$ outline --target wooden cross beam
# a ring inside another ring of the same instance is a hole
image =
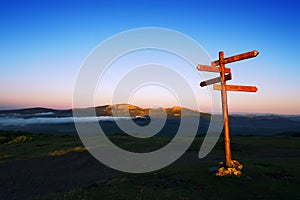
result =
[[[226,166],[231,168],[231,159],[230,140],[229,123],[228,110],[227,95],[227,91],[234,91],[253,92],[257,92],[257,87],[253,86],[227,85],[225,82],[232,79],[231,70],[230,68],[225,68],[225,64],[226,64],[246,59],[250,58],[255,57],[260,53],[255,50],[252,51],[236,55],[230,57],[224,58],[224,51],[219,52],[219,59],[215,61],[211,62],[211,66],[205,65],[198,65],[197,68],[199,71],[218,72],[220,73],[220,77],[219,77],[201,82],[200,85],[202,87],[214,84],[214,89],[215,90],[221,90],[222,110],[224,122],[224,138],[225,150]],[[215,84],[220,82],[222,84]]]
[[[218,78],[215,78],[201,82],[200,85],[202,87],[216,83],[221,82],[221,77],[216,77]],[[231,80],[232,78],[232,76],[230,72],[229,74],[225,75],[225,80],[228,81],[226,80]]]
[[[223,64],[226,64],[242,60],[250,58],[255,57],[259,54],[259,52],[255,50],[252,51],[236,55],[229,57],[223,59]],[[220,65],[220,60],[218,60],[211,62],[212,67],[213,66],[216,66]]]
[[[257,87],[253,86],[249,86],[233,85],[226,85],[226,91],[236,91],[251,92],[257,92],[258,88],[257,90]],[[213,86],[214,90],[221,90],[222,86],[219,84],[214,84]]]

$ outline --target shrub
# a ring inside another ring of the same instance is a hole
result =
[[[86,148],[84,147],[73,147],[75,148],[66,149],[58,150],[51,152],[48,153],[48,155],[53,156],[59,156],[72,152],[79,152],[86,151]]]
[[[7,138],[4,136],[0,136],[0,144],[3,144],[7,142]]]
[[[18,136],[7,142],[7,144],[21,143],[24,142],[31,141],[32,139],[33,138],[23,135],[19,136]]]

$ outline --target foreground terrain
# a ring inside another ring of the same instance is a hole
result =
[[[82,145],[78,137],[69,135],[51,135],[1,131],[0,136],[0,199],[236,199],[240,198],[247,199],[300,199],[299,191],[300,179],[300,137],[284,136],[269,137],[249,136],[232,136],[232,156],[244,165],[242,177],[216,177],[209,169],[217,166],[218,162],[224,159],[222,137],[211,153],[201,161],[198,157],[198,152],[204,137],[197,137],[187,152],[178,160],[166,168],[153,172],[142,174],[130,174],[117,171],[104,166],[91,156]],[[156,137],[149,139],[136,141],[128,136],[118,135],[113,135],[109,138],[121,147],[132,151],[141,152],[146,149],[160,148],[169,142],[173,138],[167,137]]]

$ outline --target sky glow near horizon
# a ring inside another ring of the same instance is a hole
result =
[[[100,43],[113,35],[130,29],[146,27],[159,27],[171,29],[178,31],[194,39],[205,49],[212,59],[216,59],[220,50],[225,51],[225,57],[256,49],[261,53],[255,58],[227,65],[232,71],[233,79],[227,84],[254,85],[259,89],[257,93],[228,92],[229,112],[273,113],[288,114],[300,114],[300,62],[298,58],[300,41],[299,1],[261,1],[255,0],[245,3],[241,1],[141,1],[134,0],[128,1],[70,1],[46,0],[41,2],[29,1],[0,1],[0,23],[1,27],[0,36],[0,109],[8,109],[30,107],[71,108],[74,84],[81,65],[92,50]],[[155,104],[172,107],[177,100],[167,91],[157,86],[150,86],[141,89],[132,95],[131,102],[143,107],[151,106]],[[201,81],[191,75],[195,88],[199,93],[200,108],[193,105],[186,105],[186,107],[208,111],[209,107],[205,99],[209,99],[204,88],[198,86]],[[170,58],[164,57],[164,59],[180,70],[179,64]],[[99,98],[98,105],[109,103],[109,98]],[[110,72],[117,74],[117,70]]]

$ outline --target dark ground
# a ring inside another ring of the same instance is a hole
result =
[[[166,168],[153,172],[142,174],[131,174],[116,171],[103,165],[96,160],[86,151],[76,148],[82,146],[77,136],[57,135],[42,135],[1,131],[2,141],[0,145],[0,199],[137,199],[235,199],[239,198],[246,199],[300,199],[299,191],[300,179],[300,137],[278,137],[238,136],[232,137],[232,150],[233,158],[241,162],[244,166],[242,177],[215,177],[213,172],[209,172],[209,168],[216,166],[218,162],[224,159],[222,138],[212,152],[205,158],[201,160],[197,157],[200,146],[203,140],[202,136],[197,138],[187,152],[178,160]],[[111,136],[111,140],[121,144],[126,148],[146,148],[146,144],[134,144],[125,136],[116,135]],[[150,145],[159,147],[171,139],[167,137],[157,137]],[[19,136],[25,136],[30,139],[22,142],[13,140]],[[10,144],[6,141],[16,141]]]

